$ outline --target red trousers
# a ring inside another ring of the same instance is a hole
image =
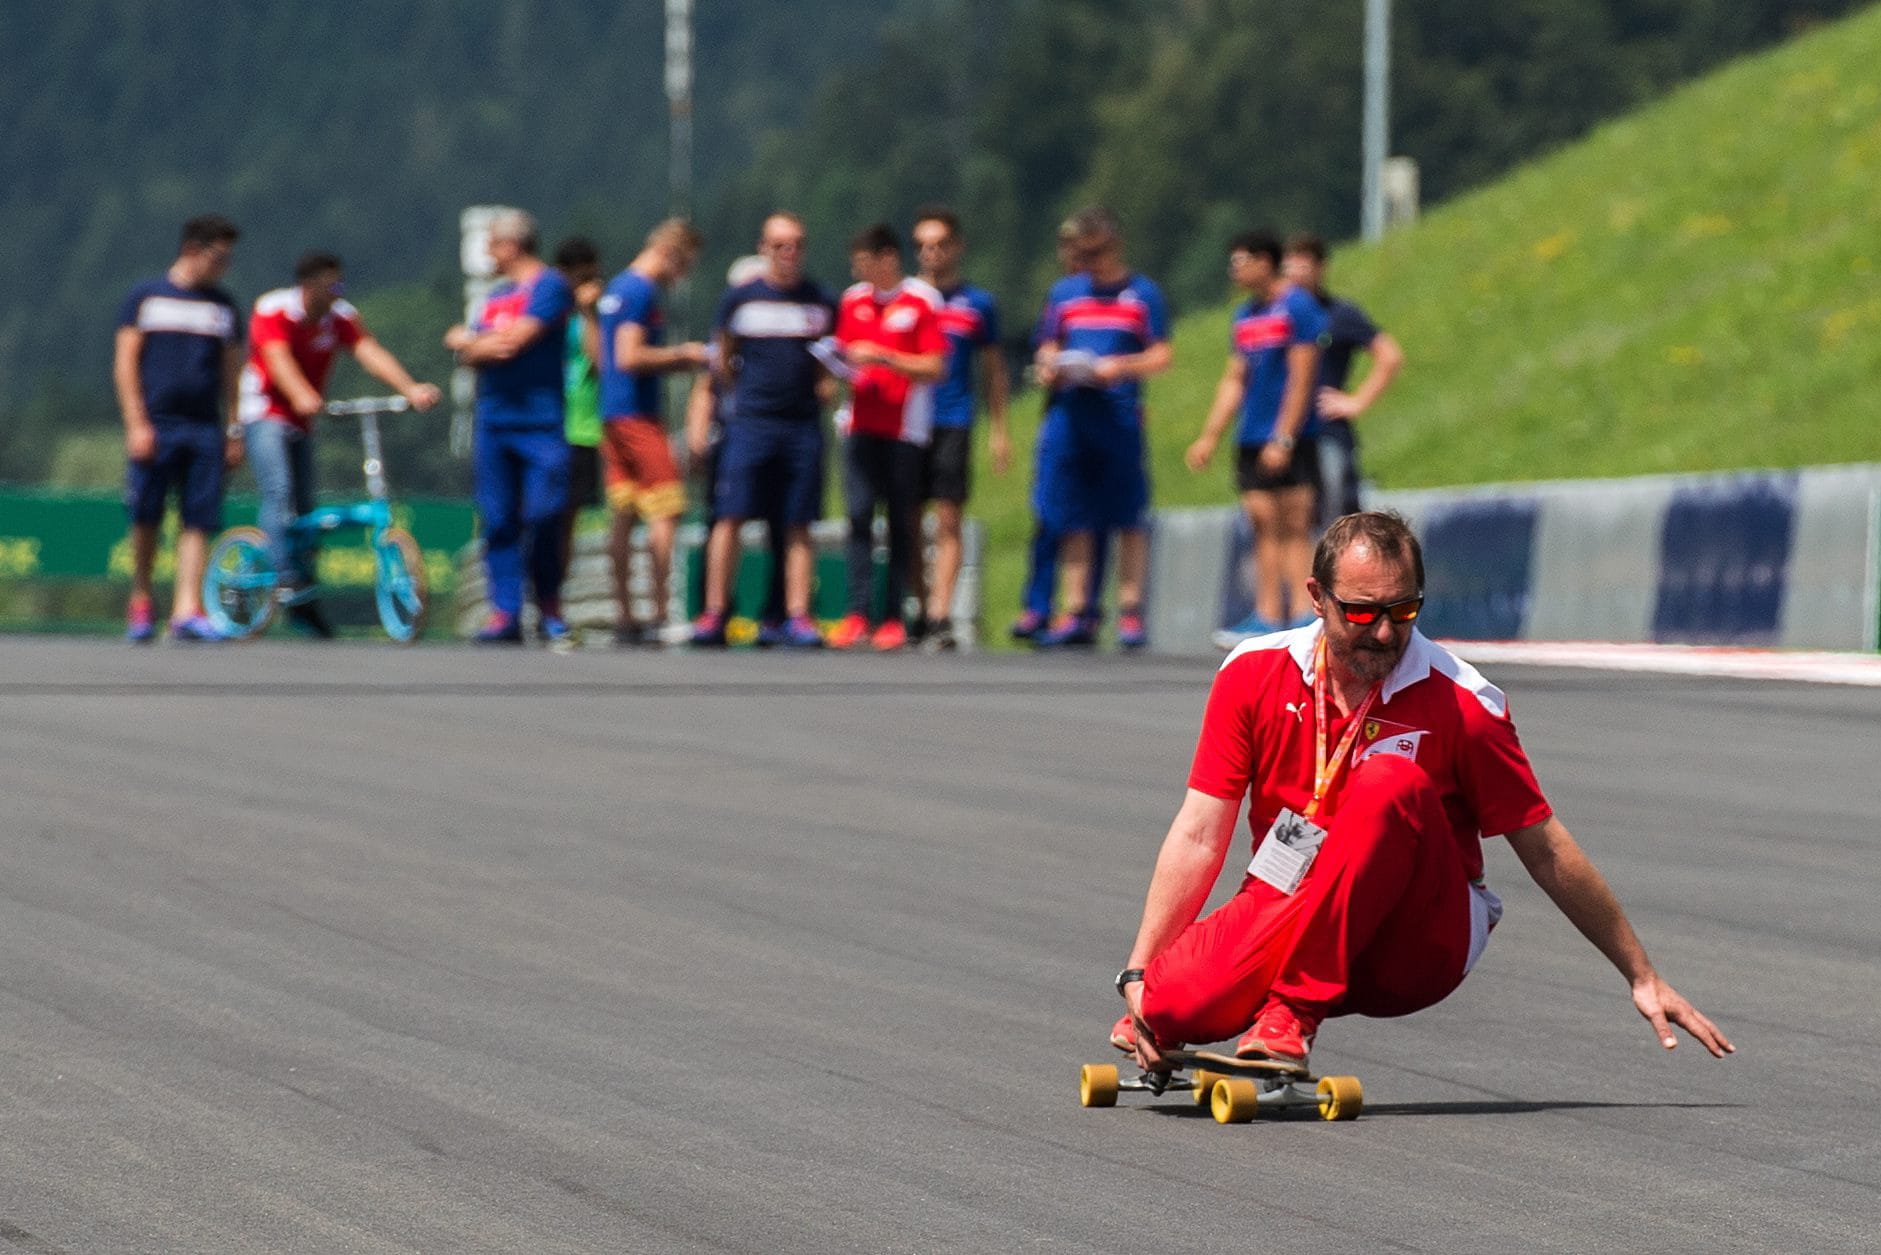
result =
[[[1424,770],[1400,756],[1375,755],[1353,770],[1316,861],[1291,897],[1249,875],[1234,898],[1184,931],[1147,967],[1142,1002],[1145,1021],[1161,1043],[1208,1043],[1237,1036],[1248,1027],[1270,993],[1316,1018],[1342,1014],[1401,1016],[1435,1004],[1459,986],[1466,969],[1470,940],[1469,884],[1438,791]]]

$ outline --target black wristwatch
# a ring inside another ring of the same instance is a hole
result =
[[[1119,995],[1123,995],[1126,986],[1131,983],[1140,982],[1144,979],[1144,969],[1138,968],[1128,968],[1119,972],[1115,980],[1115,986]]]

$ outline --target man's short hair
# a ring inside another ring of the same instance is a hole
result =
[[[226,217],[214,213],[193,217],[184,223],[180,235],[180,249],[206,248],[219,244],[232,244],[239,238],[240,232],[234,223]]]
[[[687,219],[675,216],[662,220],[649,231],[644,244],[648,247],[667,247],[695,256],[703,248],[704,238],[701,232]]]
[[[1103,204],[1095,204],[1080,209],[1067,220],[1065,225],[1071,229],[1071,237],[1079,240],[1092,241],[1121,241],[1123,234],[1122,223],[1115,211]]]
[[[599,269],[599,251],[594,242],[588,237],[578,235],[565,238],[557,245],[552,263],[557,269],[565,272],[585,269],[591,267]]]
[[[1290,235],[1286,241],[1285,253],[1306,255],[1323,264],[1328,257],[1328,247],[1324,238],[1316,233],[1302,231]]]
[[[961,222],[957,214],[950,208],[943,206],[930,204],[919,207],[913,216],[912,225],[917,227],[925,222],[939,222],[945,227],[950,237],[958,238],[962,236]]]
[[[792,211],[778,209],[767,213],[761,223],[760,235],[763,227],[773,220],[782,220],[790,223],[802,230],[808,231],[804,220],[800,215]]]
[[[493,215],[488,226],[489,237],[492,241],[505,240],[515,243],[526,255],[535,256],[539,253],[539,235],[536,220],[530,213],[520,209],[504,209]]]
[[[334,253],[321,251],[311,251],[302,255],[296,262],[293,273],[296,281],[303,283],[323,274],[340,272],[343,268],[341,258]]]
[[[850,253],[866,253],[873,256],[888,252],[899,254],[901,250],[901,240],[890,224],[878,222],[856,233],[849,242]]]
[[[1342,516],[1330,525],[1317,545],[1312,563],[1312,575],[1322,589],[1330,590],[1336,561],[1351,547],[1362,542],[1380,556],[1403,562],[1408,559],[1417,589],[1421,592],[1426,581],[1420,543],[1404,518],[1397,511],[1364,511]]]
[[[1279,238],[1270,230],[1259,229],[1244,232],[1234,237],[1229,243],[1228,253],[1245,252],[1252,256],[1265,257],[1277,268],[1281,262],[1282,250]]]

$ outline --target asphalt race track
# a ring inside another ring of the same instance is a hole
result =
[[[1207,662],[507,653],[352,645],[189,648],[0,639],[0,1253],[394,1252],[1874,1251],[1881,1242],[1880,691],[1834,687],[1495,668],[1556,807],[1614,881],[1662,971],[1736,1039],[1736,1058],[1658,1047],[1611,968],[1556,914],[1505,848],[1491,849],[1490,875],[1510,909],[1476,974],[1444,1006],[1405,1021],[1336,1020],[1321,1033],[1316,1064],[1363,1077],[1367,1114],[1354,1124],[1281,1119],[1225,1128],[1174,1099],[1081,1110],[1076,1067],[1113,1056],[1104,1039],[1156,845],[1178,801],[1210,671]]]

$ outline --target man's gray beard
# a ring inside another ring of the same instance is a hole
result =
[[[1333,656],[1344,668],[1358,679],[1370,683],[1382,681],[1394,670],[1404,651],[1403,646],[1387,652],[1369,649],[1353,644],[1332,648]]]

